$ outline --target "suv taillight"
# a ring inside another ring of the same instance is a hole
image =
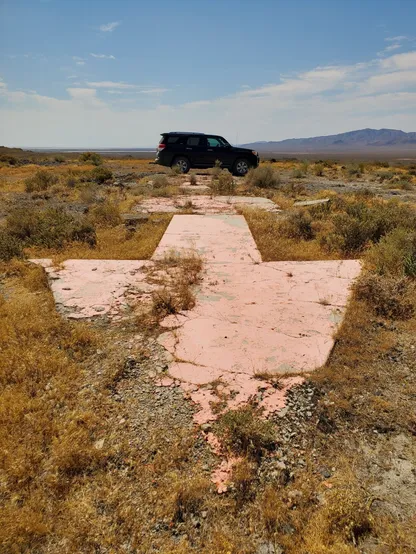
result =
[[[163,150],[166,146],[165,144],[159,144],[158,147],[158,151],[159,151]]]

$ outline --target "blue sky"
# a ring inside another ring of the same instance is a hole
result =
[[[139,147],[155,145],[161,131],[182,129],[221,133],[233,142],[268,140],[336,133],[363,127],[387,127],[416,131],[416,0],[217,0],[10,0],[0,0],[0,144],[19,146]]]

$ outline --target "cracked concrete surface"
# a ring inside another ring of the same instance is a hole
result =
[[[121,319],[123,312],[128,312],[141,300],[148,298],[150,293],[155,287],[145,281],[146,275],[145,269],[152,262],[146,261],[122,260],[66,260],[62,267],[54,268],[50,259],[38,259],[32,261],[44,267],[47,273],[52,291],[59,311],[71,319],[82,319],[100,316],[109,316],[114,320]]]
[[[136,208],[138,212],[147,213],[179,213],[185,209],[191,210],[198,214],[236,214],[239,207],[248,206],[262,209],[269,212],[279,213],[280,209],[274,202],[266,198],[260,197],[224,196],[210,196],[194,195],[189,195],[177,196],[170,198],[151,198],[145,199],[138,204]],[[189,186],[189,193],[195,187]]]
[[[284,407],[286,390],[295,384],[302,382],[302,377],[284,375],[308,372],[324,364],[334,344],[333,336],[343,316],[349,293],[349,286],[360,270],[359,261],[281,262],[261,263],[261,257],[243,216],[231,215],[180,215],[173,218],[154,255],[156,260],[171,249],[184,250],[194,248],[205,257],[205,273],[203,283],[197,294],[197,303],[193,311],[165,318],[161,324],[169,330],[159,337],[159,341],[176,360],[170,367],[170,374],[201,409],[195,414],[195,421],[200,424],[217,418],[213,404],[221,402],[225,408],[235,408],[254,398],[266,415]],[[280,376],[279,388],[275,387],[272,375]]]

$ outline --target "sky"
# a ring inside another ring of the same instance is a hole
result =
[[[234,143],[325,135],[369,127],[416,131],[416,0],[124,0],[0,0],[0,145],[27,147],[129,148],[155,147],[162,132],[182,130],[221,134]]]

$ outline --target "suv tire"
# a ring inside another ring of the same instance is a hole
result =
[[[188,158],[180,156],[181,157],[176,157],[173,161],[171,165],[172,168],[176,166],[180,168],[181,172],[181,173],[185,174],[189,172],[190,168],[190,163],[188,159]]]
[[[233,167],[233,174],[237,176],[245,176],[248,172],[250,168],[250,166],[247,160],[243,158],[236,160]]]

